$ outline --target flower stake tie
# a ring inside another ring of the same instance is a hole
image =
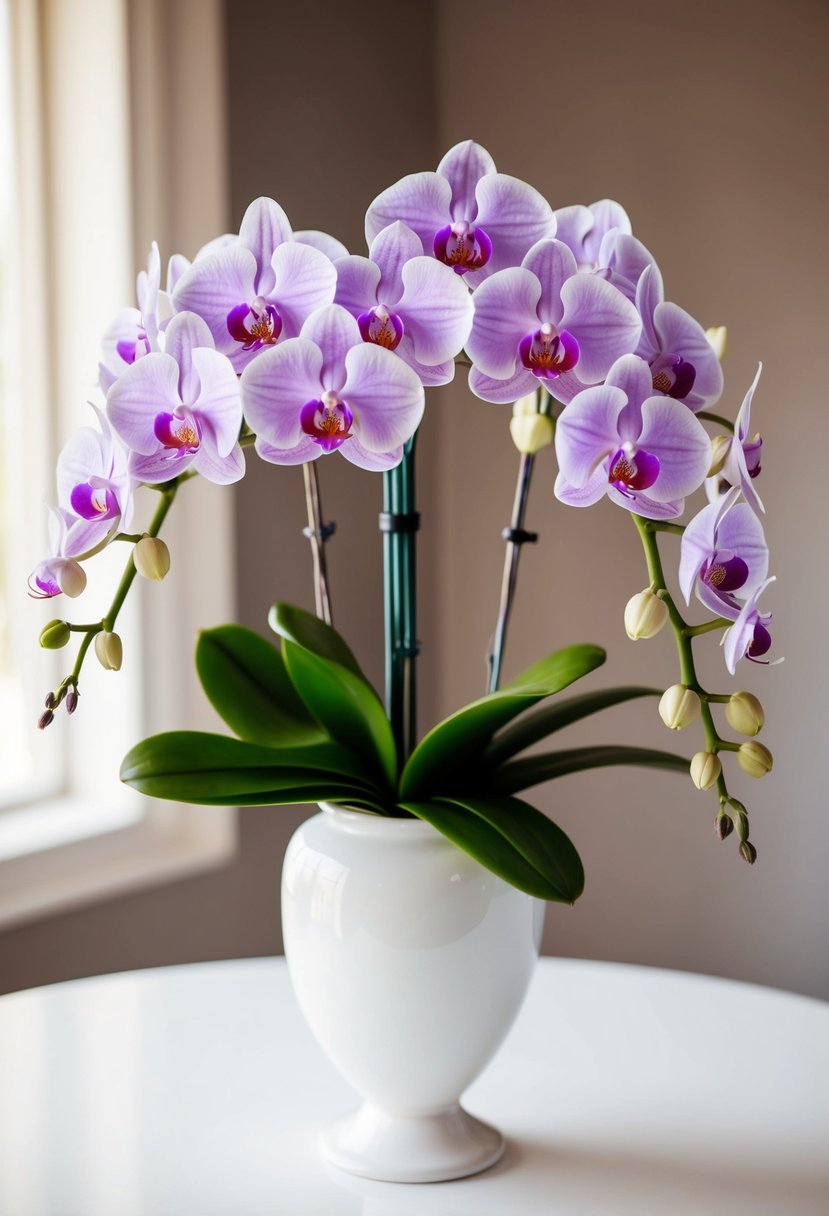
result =
[[[59,704],[77,710],[82,669],[91,648],[107,670],[118,670],[124,647],[114,625],[136,575],[160,581],[171,563],[159,533],[182,483],[197,475],[224,487],[243,477],[249,451],[271,465],[302,465],[317,615],[277,602],[268,618],[278,644],[233,624],[202,632],[195,651],[199,680],[233,736],[176,731],[145,739],[123,759],[121,778],[145,794],[198,803],[238,806],[328,802],[379,816],[422,819],[506,881],[537,898],[573,903],[585,882],[578,852],[562,830],[518,795],[533,785],[597,766],[628,764],[688,773],[697,788],[718,790],[717,835],[737,833],[740,855],[755,861],[746,806],[729,792],[722,755],[733,752],[743,773],[760,778],[772,768],[771,752],[756,739],[766,715],[752,693],[707,692],[695,672],[694,642],[718,632],[729,674],[741,659],[768,665],[772,619],[759,600],[771,583],[757,487],[763,446],[750,421],[759,370],[733,423],[713,410],[723,392],[724,330],[708,331],[666,296],[661,272],[620,205],[609,200],[556,210],[530,185],[498,171],[487,150],[468,140],[449,150],[434,172],[412,173],[381,193],[367,210],[365,253],[352,254],[330,235],[294,230],[276,202],[257,198],[245,213],[238,233],[217,237],[190,260],[174,255],[163,287],[157,246],[137,284],[137,307],[120,313],[102,340],[96,426],[77,431],[60,454],[48,552],[29,583],[35,597],[80,596],[86,585],[85,563],[112,542],[127,542],[131,554],[109,610],[101,620],[79,625],[54,619],[40,632],[41,645],[56,650],[81,634],[76,663],[47,700],[38,725],[52,724]],[[481,401],[513,406],[510,426],[519,468],[484,696],[419,735],[417,720],[415,445],[429,387],[451,382],[459,365]],[[604,663],[604,650],[586,643],[557,650],[504,684],[506,641],[523,545],[539,539],[526,527],[530,482],[544,464],[544,448],[554,448],[558,468],[552,492],[565,505],[584,508],[606,501],[631,515],[643,546],[649,581],[624,607],[625,630],[634,641],[653,637],[670,621],[679,655],[679,682],[666,690],[637,684],[559,695]],[[335,527],[323,518],[318,461],[337,454],[367,473],[381,473],[386,683],[383,703],[345,640],[334,631],[325,546]],[[525,753],[575,722],[626,701],[651,697],[672,731],[701,720],[705,747],[689,758],[657,749],[599,744]],[[680,537],[677,586],[687,605],[694,595],[708,615],[695,625],[679,610],[659,553],[659,533]],[[160,497],[145,531],[134,525],[147,486]],[[704,488],[707,500],[686,525],[678,522],[688,498]],[[717,704],[742,743],[721,736],[713,714]]]

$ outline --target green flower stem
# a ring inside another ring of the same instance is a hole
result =
[[[650,530],[655,531],[679,535],[681,536],[685,531],[685,525],[681,525],[662,521],[652,520],[648,521]]]
[[[709,421],[721,426],[730,433],[734,434],[734,424],[724,417],[714,413],[704,411],[696,414],[697,418]]]
[[[695,637],[713,631],[731,626],[733,622],[726,618],[718,617],[706,623],[694,626],[686,626],[686,637]]]

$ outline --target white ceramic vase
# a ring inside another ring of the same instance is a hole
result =
[[[341,1074],[365,1100],[361,1108],[330,1126],[321,1141],[325,1156],[342,1169],[368,1178],[399,1182],[431,1182],[466,1176],[487,1168],[501,1156],[505,1144],[500,1132],[468,1114],[460,1104],[460,1096],[487,1064],[505,1037],[523,1001],[538,955],[545,905],[502,881],[421,820],[388,818],[323,806],[321,812],[300,826],[289,844],[283,871],[282,914],[286,957],[297,1000],[316,1038]]]

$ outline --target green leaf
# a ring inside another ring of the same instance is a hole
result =
[[[378,781],[394,790],[397,779],[397,756],[395,740],[385,710],[376,693],[362,678],[332,659],[318,655],[286,639],[283,643],[283,655],[288,673],[295,688],[313,717],[333,738],[364,758],[373,766]]]
[[[602,710],[632,699],[649,696],[660,696],[662,690],[639,686],[627,686],[596,691],[569,698],[540,708],[522,717],[518,722],[499,733],[493,740],[485,755],[489,764],[498,764],[542,739],[575,722]]]
[[[300,747],[269,748],[210,733],[178,731],[152,736],[133,747],[121,763],[121,781],[149,796],[214,805],[266,805],[335,800],[348,803],[352,798],[382,807],[380,795],[365,776],[359,761],[333,741]]]
[[[268,618],[269,627],[283,638],[321,658],[334,661],[364,681],[368,682],[351,650],[339,633],[318,617],[296,606],[280,602],[271,607]]]
[[[535,808],[515,797],[488,797],[443,799],[401,804],[408,810],[431,824],[455,844],[497,875],[526,893],[548,901],[573,903],[584,890],[584,873],[581,861],[573,844],[560,828]]]
[[[201,632],[196,649],[196,667],[203,687],[211,703],[229,727],[241,738],[252,743],[277,747],[304,745],[324,740],[325,736],[308,712],[291,684],[280,652],[273,644],[253,631],[238,625],[226,625]]]
[[[471,703],[437,725],[422,739],[407,762],[401,780],[401,797],[406,799],[423,797],[446,789],[448,783],[456,784],[459,772],[467,762],[481,753],[496,731],[524,710],[549,695],[556,693],[602,664],[606,656],[601,648],[588,644],[569,646],[546,657],[500,690]]]
[[[623,746],[604,745],[585,747],[543,754],[509,762],[487,774],[487,788],[507,795],[561,776],[597,767],[620,765],[655,767],[689,774],[689,760],[685,757],[657,750]]]

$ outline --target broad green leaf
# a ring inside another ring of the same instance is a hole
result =
[[[296,606],[280,602],[271,607],[268,618],[269,627],[283,638],[324,659],[333,660],[367,683],[366,678],[350,648],[340,634],[318,617]]]
[[[559,827],[529,804],[512,797],[482,797],[478,798],[444,799],[402,804],[406,809],[425,820],[491,871],[526,893],[548,901],[573,903],[582,892],[584,885],[583,867],[575,847]]]
[[[500,763],[542,739],[575,722],[602,710],[635,698],[661,695],[661,690],[639,686],[628,686],[595,691],[543,706],[521,718],[515,723],[496,735],[486,753],[486,762],[492,765]]]
[[[361,756],[373,766],[377,780],[393,789],[397,780],[397,756],[395,740],[383,706],[374,690],[360,677],[334,660],[317,655],[286,639],[283,643],[283,656],[290,679],[312,716],[332,737],[353,752]]]
[[[217,805],[248,805],[285,804],[333,799],[345,802],[355,798],[380,805],[380,794],[364,774],[360,761],[334,742],[294,748],[267,748],[223,736],[199,732],[176,731],[150,737],[133,747],[121,763],[121,781],[149,796]]]
[[[584,644],[567,647],[541,660],[503,688],[464,707],[434,727],[419,743],[406,764],[401,780],[401,798],[421,798],[438,792],[444,793],[466,763],[483,751],[496,731],[520,713],[548,695],[552,695],[593,670],[604,662],[605,652],[596,645]]]
[[[508,795],[555,778],[596,767],[620,765],[655,767],[689,774],[689,760],[685,757],[657,750],[633,747],[605,745],[585,747],[542,754],[509,762],[487,773],[487,789]]]
[[[291,684],[280,652],[273,644],[253,631],[238,625],[225,625],[201,632],[196,649],[196,667],[203,687],[213,706],[234,733],[248,742],[275,747],[305,745],[323,740],[325,736],[308,712]]]

